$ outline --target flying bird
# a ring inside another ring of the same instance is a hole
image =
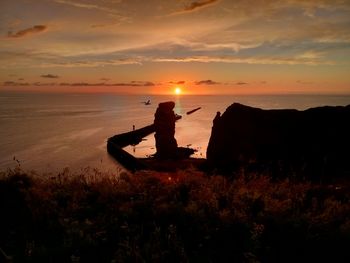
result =
[[[145,104],[143,105],[151,105],[151,101],[149,100],[147,101],[141,102]]]

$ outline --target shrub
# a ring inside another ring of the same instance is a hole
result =
[[[67,169],[53,177],[24,172],[18,169],[1,173],[0,185],[1,207],[2,215],[0,225],[0,247],[18,262],[134,262],[296,262],[306,258],[312,261],[350,262],[347,249],[350,243],[350,211],[348,186],[316,185],[308,182],[274,181],[265,175],[243,174],[232,180],[218,175],[208,176],[195,170],[179,171],[171,173],[159,172],[139,172],[135,174],[122,173],[118,175],[104,174],[92,169],[85,169],[79,174],[72,174]]]

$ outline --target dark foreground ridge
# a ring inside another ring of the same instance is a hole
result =
[[[215,167],[224,172],[231,172],[241,168],[267,172],[277,176],[288,176],[307,177],[311,179],[330,179],[334,177],[350,177],[350,105],[343,107],[332,107],[328,106],[308,109],[304,111],[292,110],[264,110],[234,103],[226,110],[221,117],[219,112],[214,120],[212,131],[207,151],[207,159],[211,166]]]
[[[26,174],[19,170],[0,173],[0,250],[0,262],[53,263],[65,263],[78,262],[82,263],[141,262],[177,263],[188,262],[219,263],[228,262],[251,263],[255,262],[268,263],[322,262],[327,263],[350,263],[349,249],[350,245],[350,190],[349,185],[322,186],[305,182],[295,182],[286,179],[280,181],[261,175],[255,177],[249,174],[243,174],[231,180],[222,176],[207,176],[203,173],[187,170],[173,173],[144,171],[131,174],[123,173],[119,176],[100,173],[95,170],[86,170],[78,174],[71,174],[65,171],[47,178],[43,175],[35,176]]]

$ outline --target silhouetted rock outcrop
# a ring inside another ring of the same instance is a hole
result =
[[[164,158],[172,158],[176,156],[177,146],[177,142],[174,136],[175,134],[175,128],[176,116],[173,110],[175,103],[170,101],[168,102],[160,103],[156,111],[154,123],[155,127],[155,137],[157,153],[157,157]]]
[[[175,134],[175,121],[182,117],[175,114],[173,110],[175,106],[175,103],[171,101],[168,102],[160,103],[156,111],[155,116],[154,124],[155,128],[155,136],[156,146],[157,152],[155,156],[161,159],[178,159],[187,158],[195,152],[193,149],[189,148],[178,147],[177,142],[174,136]]]
[[[225,112],[222,116],[218,113],[213,122],[212,132],[207,151],[207,158],[210,165],[226,172],[243,168],[267,172],[277,176],[296,176],[300,178],[306,177],[312,179],[330,178],[334,176],[341,176],[350,175],[350,105],[345,107],[322,107],[309,109],[304,111],[292,110],[264,110],[234,103]]]

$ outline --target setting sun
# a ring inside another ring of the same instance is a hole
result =
[[[176,87],[174,91],[176,95],[180,95],[182,91],[181,89],[182,88]]]

